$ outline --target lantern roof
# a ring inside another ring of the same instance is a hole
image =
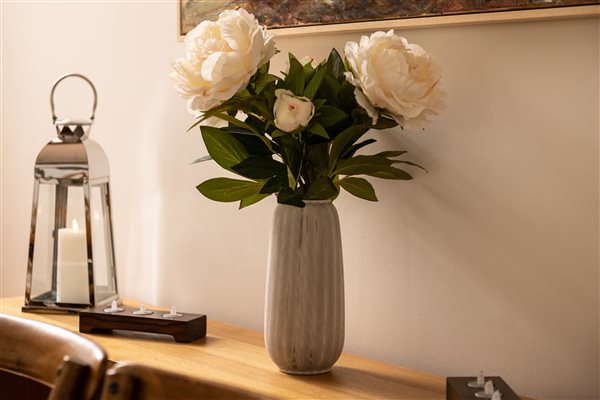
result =
[[[108,180],[109,172],[109,165],[107,157],[100,145],[91,139],[80,140],[75,142],[68,142],[59,138],[55,138],[45,145],[38,155],[35,166],[35,178],[43,180],[57,180],[72,179],[77,180],[82,179],[89,180],[90,182],[98,180]]]

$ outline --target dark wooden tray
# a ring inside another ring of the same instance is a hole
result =
[[[104,311],[106,306],[93,308],[88,311],[81,311],[79,315],[79,331],[83,333],[91,333],[112,330],[121,330],[163,334],[172,336],[176,342],[190,342],[206,336],[206,315],[186,313],[177,312],[183,316],[176,318],[169,318],[163,317],[163,314],[168,314],[168,311],[160,311],[148,309],[153,314],[145,315],[137,315],[132,313],[139,309],[122,305],[123,312],[109,313]]]
[[[474,394],[484,389],[482,388],[472,388],[466,385],[468,382],[476,380],[476,377],[448,377],[446,380],[446,400],[480,400]],[[508,385],[501,377],[497,376],[487,377],[486,375],[485,380],[492,380],[495,389],[500,391],[502,395],[502,400],[521,400],[519,397]]]

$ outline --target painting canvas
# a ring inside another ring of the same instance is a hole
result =
[[[254,14],[261,23],[271,29],[341,24],[370,21],[378,21],[478,13],[498,11],[525,10],[546,8],[600,4],[600,1],[580,0],[421,0],[260,0],[179,0],[180,14],[180,33],[184,35],[204,19],[216,20],[220,12],[227,9],[243,8]]]

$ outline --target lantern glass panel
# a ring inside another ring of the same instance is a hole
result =
[[[36,219],[36,226],[33,251],[33,263],[31,285],[31,296],[32,300],[41,301],[56,301],[56,296],[55,272],[53,269],[54,261],[54,245],[53,234],[55,226],[55,212],[56,184],[49,184],[39,183],[38,188]]]
[[[89,285],[88,258],[86,241],[85,206],[83,186],[67,186],[63,182],[53,180],[49,183],[41,182],[37,185],[37,202],[34,244],[32,258],[31,300],[39,302],[50,302],[76,304],[89,304]]]
[[[113,264],[112,243],[112,230],[110,224],[110,219],[108,205],[108,183],[91,185],[90,206],[92,241],[95,291],[95,299],[96,303],[100,303],[109,298],[116,295],[116,279],[114,275],[115,268]]]

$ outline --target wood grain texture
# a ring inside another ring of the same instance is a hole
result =
[[[152,400],[156,399],[185,400],[193,399],[214,400],[224,399],[235,400],[266,400],[270,398],[244,391],[198,378],[194,378],[146,366],[125,363],[116,365],[108,371],[101,400]]]
[[[342,248],[339,219],[336,209],[330,201],[306,201],[306,206],[302,208],[280,204],[275,209],[272,225],[268,261],[265,309],[265,344],[270,357],[283,372],[295,374],[317,374],[329,371],[342,352],[344,341],[344,290]]]
[[[117,362],[129,361],[225,385],[230,385],[242,390],[252,391],[262,396],[293,399],[352,399],[441,400],[445,398],[445,378],[343,353],[330,373],[312,376],[296,376],[281,373],[269,358],[265,350],[262,333],[209,319],[206,337],[191,343],[177,343],[171,338],[161,335],[116,332],[104,335],[84,335],[107,349],[110,360]],[[74,331],[78,331],[78,315],[65,315],[22,313],[23,297],[0,299],[0,312],[48,323]],[[133,307],[138,305],[133,302],[126,302]]]
[[[85,393],[90,380],[95,378],[92,374],[93,370],[89,365],[85,363],[84,359],[76,354],[71,356],[64,356],[64,362],[59,366],[55,383],[54,388],[50,393],[48,400],[81,400]],[[103,376],[98,377],[99,379],[98,384],[102,384]]]
[[[107,356],[103,349],[93,342],[73,332],[72,327],[63,327],[67,330],[52,325],[44,324],[28,318],[26,314],[16,313],[5,313],[2,306],[2,314],[0,314],[0,369],[46,385],[51,388],[49,399],[72,399],[89,400],[97,398],[101,389],[101,385],[107,366]]]
[[[33,400],[47,400],[49,396],[52,386],[30,379],[27,377],[16,374],[0,369],[0,376],[1,400],[20,400],[24,399]]]

